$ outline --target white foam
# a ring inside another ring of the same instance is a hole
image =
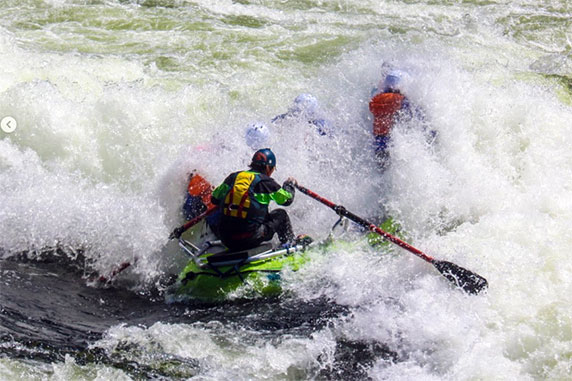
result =
[[[385,209],[397,218],[409,235],[408,241],[429,254],[459,264],[488,278],[491,287],[486,295],[471,298],[457,291],[430,265],[402,250],[378,259],[379,252],[359,243],[335,248],[298,273],[285,275],[286,287],[301,299],[324,296],[351,309],[350,318],[333,320],[336,330],[324,330],[311,338],[286,338],[277,344],[234,345],[231,351],[214,343],[215,329],[202,326],[121,327],[110,330],[109,336],[125,334],[124,341],[167,342],[168,352],[183,355],[199,344],[178,339],[179,328],[204,345],[208,366],[223,365],[218,377],[236,376],[242,368],[248,375],[267,369],[280,378],[287,363],[306,368],[320,355],[332,355],[336,337],[383,342],[403,356],[400,363],[377,361],[369,372],[373,379],[566,378],[569,374],[571,296],[572,157],[570,151],[572,110],[557,97],[554,83],[535,74],[547,53],[515,40],[496,27],[497,14],[523,10],[520,5],[491,4],[467,15],[466,5],[350,3],[324,13],[317,5],[309,10],[267,9],[260,5],[220,1],[199,3],[208,16],[261,16],[270,26],[249,29],[243,45],[220,33],[195,32],[204,40],[204,52],[197,48],[196,35],[176,30],[166,45],[177,61],[185,63],[180,72],[168,73],[152,63],[157,56],[46,52],[1,29],[0,109],[18,119],[18,131],[0,139],[0,245],[5,255],[57,246],[84,250],[102,273],[124,260],[135,261],[133,281],[143,287],[172,267],[165,258],[178,255],[165,246],[169,231],[176,226],[187,173],[197,167],[216,186],[229,172],[247,167],[251,153],[240,140],[245,125],[254,120],[268,120],[285,111],[298,93],[312,92],[339,132],[332,140],[315,139],[302,122],[272,131],[272,146],[278,157],[277,181],[294,175],[300,183],[363,217],[376,217]],[[406,89],[412,100],[425,108],[429,125],[439,133],[436,147],[427,147],[422,134],[398,128],[391,151],[395,164],[381,177],[371,159],[369,102],[370,90],[379,80],[382,62],[390,62],[408,72],[412,78]],[[296,231],[323,237],[336,218],[334,211],[299,193],[289,209]],[[311,56],[313,52],[328,51],[330,35],[347,42],[348,53],[339,56],[334,39],[332,55]],[[164,34],[143,33],[138,36],[154,48],[164,43]],[[256,333],[230,329],[222,331],[231,340],[256,337]],[[242,29],[225,24],[231,34]],[[175,50],[188,42],[189,52]],[[180,11],[191,14],[195,3]],[[562,74],[549,65],[544,70]]]

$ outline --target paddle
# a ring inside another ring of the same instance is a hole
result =
[[[169,239],[179,238],[184,232],[190,228],[215,211],[217,207],[213,205],[213,207],[209,209],[192,219],[187,222],[183,225],[173,230],[169,237]],[[97,280],[102,283],[107,283],[109,282],[120,273],[132,265],[132,262],[123,262],[112,270],[108,276],[101,275]]]
[[[175,238],[179,238],[182,234],[183,233],[191,227],[195,225],[203,219],[214,212],[217,208],[217,206],[214,206],[209,209],[192,219],[183,225],[173,230],[169,237],[170,240]]]
[[[374,224],[348,211],[342,205],[337,205],[302,186],[296,184],[296,187],[303,193],[313,198],[331,208],[339,215],[347,218],[370,230],[370,231],[375,232],[393,243],[407,250],[415,255],[432,264],[443,276],[466,292],[472,294],[477,294],[487,289],[488,283],[485,278],[471,271],[450,262],[435,259],[396,237],[382,230]]]
[[[114,268],[108,276],[101,275],[98,279],[99,282],[103,283],[107,283],[111,281],[115,276],[131,266],[131,262],[123,262]]]

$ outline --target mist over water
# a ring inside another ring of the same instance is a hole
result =
[[[191,377],[247,379],[363,378],[382,379],[568,379],[572,373],[572,232],[572,105],[571,9],[564,1],[466,2],[239,1],[3,1],[0,6],[0,117],[13,116],[19,124],[15,133],[0,132],[0,256],[3,264],[1,287],[13,287],[35,271],[12,265],[27,260],[40,261],[44,252],[56,250],[81,270],[70,282],[80,290],[89,283],[80,272],[107,273],[124,260],[134,264],[114,284],[119,290],[155,296],[161,278],[179,271],[186,259],[166,237],[179,223],[187,173],[196,168],[216,185],[230,172],[245,168],[253,152],[243,140],[246,124],[261,120],[272,128],[271,144],[278,161],[274,178],[281,182],[291,175],[308,188],[368,219],[392,215],[407,232],[407,241],[437,258],[451,261],[487,277],[491,288],[484,296],[468,296],[451,287],[430,265],[403,251],[384,252],[369,246],[360,234],[351,234],[324,252],[312,253],[313,261],[298,272],[282,274],[287,294],[281,300],[221,308],[208,307],[199,319],[197,306],[170,307],[171,318],[152,300],[148,319],[128,317],[142,308],[132,300],[86,346],[88,353],[105,352],[108,360],[91,361],[55,346],[51,352],[69,356],[28,362],[13,354],[22,341],[3,333],[17,330],[3,322],[0,378],[130,379],[138,374],[124,364],[134,361],[150,373],[174,379]],[[368,104],[371,89],[380,81],[384,62],[408,72],[404,92],[425,111],[427,126],[438,134],[432,146],[415,126],[397,125],[391,148],[392,165],[382,174],[373,160]],[[305,124],[269,125],[274,116],[285,112],[298,94],[305,92],[317,97],[322,113],[336,127],[333,138],[317,137]],[[296,232],[324,238],[337,218],[333,211],[299,193],[289,210]],[[1,291],[1,304],[12,311],[14,300],[20,294]],[[274,313],[284,326],[270,326],[266,319]],[[121,296],[99,299],[120,305]],[[319,309],[326,312],[313,327]],[[179,373],[165,364],[178,363]],[[64,285],[54,293],[65,296]],[[347,364],[360,363],[359,371]]]

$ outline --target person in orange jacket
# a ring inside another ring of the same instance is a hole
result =
[[[375,154],[382,169],[386,168],[389,162],[389,154],[388,150],[392,130],[399,122],[415,120],[415,124],[424,134],[428,144],[432,144],[435,140],[437,136],[437,132],[431,128],[426,119],[424,112],[419,106],[411,104],[408,98],[401,91],[402,83],[403,79],[407,77],[406,73],[396,70],[392,70],[386,76],[380,87],[380,92],[376,87],[372,92],[372,97],[369,104],[369,108],[374,117],[373,124],[373,133],[375,141]]]
[[[381,87],[381,91],[375,89],[372,97],[369,103],[369,109],[373,116],[373,133],[375,141],[375,154],[382,167],[387,166],[388,152],[388,146],[390,139],[392,129],[400,118],[409,117],[413,116],[410,103],[407,97],[401,93],[399,86],[402,78],[402,73],[395,71],[391,71],[385,78]]]
[[[188,180],[187,191],[185,201],[182,208],[183,214],[186,220],[189,221],[215,206],[211,201],[211,193],[214,188],[211,183],[195,170],[190,173]],[[215,211],[215,212],[206,217],[206,221],[213,231],[220,218],[220,214]]]

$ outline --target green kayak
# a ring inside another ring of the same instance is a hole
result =
[[[177,281],[168,292],[170,300],[175,301],[197,300],[202,301],[219,301],[227,299],[229,295],[240,289],[246,291],[248,296],[272,296],[282,293],[281,272],[287,269],[297,271],[311,259],[306,250],[319,244],[309,237],[298,239],[297,243],[287,248],[279,247],[274,247],[269,243],[265,243],[256,248],[245,251],[235,252],[230,251],[203,225],[187,231],[179,240],[179,247],[191,258],[177,277]],[[344,230],[351,229],[351,225],[341,223],[344,219],[340,218],[334,225],[330,234],[327,239],[319,243],[321,245],[331,241],[334,229],[339,225]],[[385,251],[388,243],[379,237],[369,237],[369,243],[375,247],[379,247]],[[382,226],[387,230],[393,233],[399,233],[400,227],[391,219],[387,219]],[[193,241],[203,242],[199,246],[194,246]]]
[[[201,248],[184,239],[179,239],[179,245],[191,258],[179,275],[170,295],[171,299],[178,300],[194,299],[205,301],[214,301],[227,299],[228,295],[242,287],[246,287],[250,293],[263,296],[271,296],[279,294],[282,290],[281,285],[281,272],[286,269],[296,271],[309,260],[306,249],[314,244],[308,236],[306,239],[289,247],[282,247],[274,248],[268,243],[247,251],[231,252],[219,241],[206,241]]]

